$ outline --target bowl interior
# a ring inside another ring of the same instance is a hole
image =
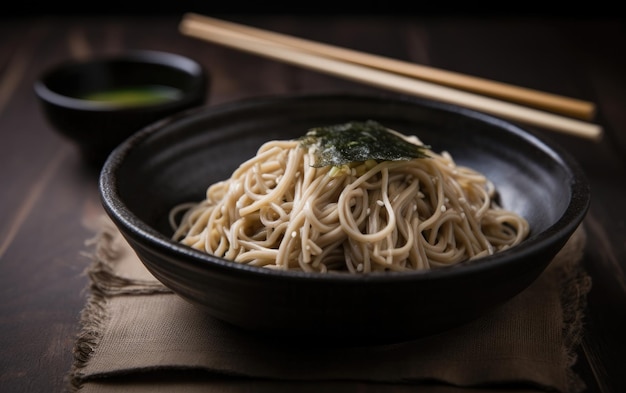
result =
[[[160,101],[164,103],[181,100],[190,95],[195,96],[204,89],[203,69],[199,64],[188,58],[171,53],[151,51],[134,51],[119,55],[65,63],[52,68],[41,77],[40,94],[47,100],[62,106],[85,110],[101,110],[110,109],[121,110],[130,108],[128,103],[112,100],[99,100],[91,98],[96,93],[127,88],[151,87],[155,89],[162,88],[172,92],[169,100]]]
[[[585,178],[576,164],[563,152],[514,125],[482,114],[452,106],[422,100],[336,94],[260,98],[197,110],[142,130],[117,148],[108,159],[101,174],[100,186],[104,207],[147,267],[156,277],[184,298],[207,309],[211,314],[232,324],[259,332],[278,334],[331,332],[334,338],[347,336],[392,339],[431,334],[475,318],[523,290],[539,275],[581,222],[589,203],[589,191]],[[530,224],[530,236],[522,244],[488,257],[442,269],[423,272],[330,275],[276,271],[229,262],[182,246],[170,240],[169,210],[178,203],[203,200],[208,185],[228,178],[241,163],[254,155],[259,147],[268,140],[297,138],[313,127],[370,119],[406,134],[414,134],[436,151],[448,151],[458,163],[481,171],[495,183],[502,206],[524,216]],[[268,302],[249,302],[261,292]]]
[[[272,139],[288,139],[302,136],[310,127],[335,124],[347,121],[374,119],[387,126],[403,133],[416,135],[436,151],[446,150],[452,154],[458,164],[474,168],[486,174],[496,184],[502,206],[524,216],[530,222],[531,238],[547,230],[563,216],[572,201],[572,182],[575,176],[559,155],[542,142],[513,126],[478,115],[466,116],[460,111],[451,112],[440,108],[380,100],[333,98],[282,100],[278,103],[246,103],[217,111],[201,111],[185,118],[179,118],[155,132],[148,131],[131,143],[132,151],[123,151],[125,161],[117,173],[119,196],[126,206],[145,226],[165,236],[171,235],[166,212],[177,203],[201,200],[209,184],[228,178],[240,163],[254,155],[261,144]],[[147,203],[143,195],[156,195],[160,197]],[[143,193],[136,193],[138,180]]]

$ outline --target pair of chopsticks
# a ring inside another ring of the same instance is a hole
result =
[[[523,123],[598,141],[602,135],[602,128],[598,125],[583,120],[592,120],[595,113],[594,103],[465,75],[312,41],[188,12],[183,17],[178,29],[185,35],[295,65],[394,91],[454,104]]]

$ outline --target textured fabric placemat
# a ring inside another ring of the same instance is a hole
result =
[[[110,221],[104,216],[95,237],[89,240],[87,255],[92,261],[87,272],[90,278],[89,299],[81,315],[81,331],[75,345],[75,362],[68,375],[69,390],[82,393],[105,392],[193,392],[304,391],[346,387],[346,391],[393,391],[428,386],[434,391],[445,393],[463,386],[471,392],[486,389],[491,392],[510,388],[575,393],[582,391],[584,385],[572,369],[580,340],[587,295],[592,283],[580,264],[586,237],[582,225],[536,282],[504,305],[478,320],[440,334],[405,343],[366,347],[333,349],[277,346],[242,333],[211,317],[171,292],[149,273]]]

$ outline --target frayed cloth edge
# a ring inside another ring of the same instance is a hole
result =
[[[590,276],[586,272],[582,264],[581,260],[584,254],[584,250],[587,236],[582,224],[577,230],[579,234],[578,244],[572,250],[571,263],[566,264],[562,267],[561,276],[561,299],[563,318],[563,323],[564,355],[568,363],[567,373],[568,393],[582,393],[586,388],[585,384],[578,374],[576,374],[573,368],[578,359],[577,351],[582,341],[584,326],[584,320],[587,304],[587,298],[592,286],[592,281]]]
[[[94,248],[91,253],[83,252],[83,255],[92,261],[83,273],[89,277],[90,281],[87,289],[90,293],[79,318],[80,330],[76,338],[73,353],[74,360],[70,372],[66,378],[69,392],[76,392],[82,387],[83,375],[81,371],[89,361],[93,353],[98,346],[109,318],[107,303],[107,297],[124,294],[155,294],[172,293],[169,289],[156,281],[136,280],[129,279],[116,275],[111,261],[115,260],[119,255],[119,247],[116,243],[118,236],[121,236],[112,222],[106,217],[101,217],[99,229],[93,237],[85,241],[85,246]]]

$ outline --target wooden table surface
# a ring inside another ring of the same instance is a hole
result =
[[[46,68],[68,59],[116,53],[129,49],[151,49],[179,53],[200,61],[212,75],[208,106],[255,96],[296,92],[376,92],[376,88],[227,48],[181,35],[178,30],[181,14],[141,16],[132,15],[75,16],[24,16],[0,21],[0,392],[63,392],[64,378],[73,362],[72,347],[79,328],[79,314],[86,302],[88,278],[82,273],[90,261],[82,253],[86,248],[84,242],[93,234],[91,225],[102,212],[97,183],[98,171],[85,166],[73,145],[53,131],[44,118],[33,91],[33,82]],[[341,46],[594,102],[598,109],[595,121],[604,128],[603,140],[596,142],[536,127],[527,127],[564,147],[580,162],[592,186],[592,203],[585,222],[589,237],[583,263],[593,280],[576,369],[588,386],[588,392],[619,393],[626,392],[626,207],[626,24],[619,18],[492,17],[458,16],[384,16],[362,15],[301,16],[297,15],[220,15],[218,17]]]

